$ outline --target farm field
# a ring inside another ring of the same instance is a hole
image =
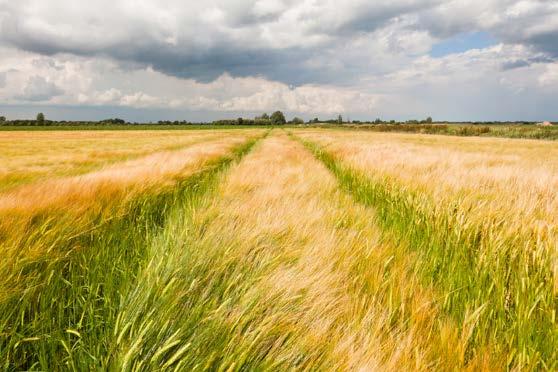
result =
[[[0,132],[0,251],[0,364],[6,370],[457,370],[558,370],[558,147],[551,141],[447,136],[314,128],[258,129]]]
[[[368,130],[376,132],[391,132],[410,133],[433,134],[457,136],[472,136],[491,137],[554,140],[558,140],[558,130],[556,125],[548,126],[542,126],[531,124],[513,124],[509,123],[505,124],[492,124],[488,123],[480,124],[456,123],[416,124],[404,123],[406,124],[364,124],[349,124],[345,127],[361,130]]]
[[[231,132],[198,130],[182,131],[153,130],[147,131],[120,131],[116,130],[104,131],[75,131],[50,132],[40,131],[0,132],[0,145],[3,150],[0,154],[0,191],[42,178],[48,178],[81,174],[89,172],[108,164],[160,151],[178,149],[194,143],[225,135]]]

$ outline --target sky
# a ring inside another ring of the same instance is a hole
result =
[[[436,120],[558,120],[558,0],[206,0],[202,1],[182,0],[0,0],[0,115],[13,119],[34,117],[39,110],[54,120],[98,120],[113,117],[142,122],[165,120],[209,121],[219,118],[250,117],[279,109],[291,116],[330,118],[340,114],[353,120],[382,119],[408,120],[432,117]]]

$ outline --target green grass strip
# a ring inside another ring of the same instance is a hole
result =
[[[20,297],[11,299],[0,304],[0,368],[7,370],[82,370],[101,369],[107,365],[112,347],[112,336],[121,303],[129,290],[133,288],[143,267],[147,264],[150,242],[164,226],[171,210],[177,205],[189,200],[195,200],[208,191],[224,170],[247,154],[259,139],[253,139],[238,147],[230,154],[206,165],[203,170],[179,182],[177,186],[159,194],[144,195],[131,202],[125,214],[107,221],[100,221],[95,229],[73,237],[62,237],[55,242],[57,251],[68,253],[59,259],[29,262],[22,270],[22,276],[30,281]],[[42,227],[43,231],[50,227],[48,218]]]
[[[351,194],[356,201],[375,209],[379,224],[390,238],[401,241],[400,246],[416,255],[415,270],[425,285],[433,286],[440,295],[440,307],[459,324],[463,336],[468,338],[467,357],[472,357],[477,352],[489,352],[509,369],[517,367],[529,370],[556,370],[558,366],[558,326],[556,322],[558,299],[553,290],[554,277],[551,269],[550,246],[540,247],[534,236],[508,236],[498,235],[498,230],[506,221],[486,221],[476,225],[467,220],[467,215],[456,206],[436,206],[426,195],[404,189],[394,179],[377,179],[359,172],[344,164],[317,144],[297,138],[336,176],[341,188]],[[545,252],[537,255],[532,252]]]
[[[501,124],[491,125],[443,124],[356,124],[352,125],[317,125],[314,127],[321,127],[331,129],[365,131],[399,133],[409,133],[424,134],[443,135],[465,137],[489,137],[519,139],[548,140],[553,141],[558,140],[558,129],[555,127],[541,127],[533,125],[505,125]]]

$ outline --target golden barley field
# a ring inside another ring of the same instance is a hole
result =
[[[5,370],[117,370],[129,371],[172,370],[264,371],[304,370],[375,371],[533,371],[558,369],[558,147],[551,141],[391,133],[319,128],[235,129],[188,130],[72,131],[0,132],[0,183],[0,366]]]

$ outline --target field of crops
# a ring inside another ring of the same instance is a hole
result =
[[[448,136],[315,128],[118,131],[0,131],[0,366],[7,370],[441,370],[558,370],[558,146],[552,141]]]

